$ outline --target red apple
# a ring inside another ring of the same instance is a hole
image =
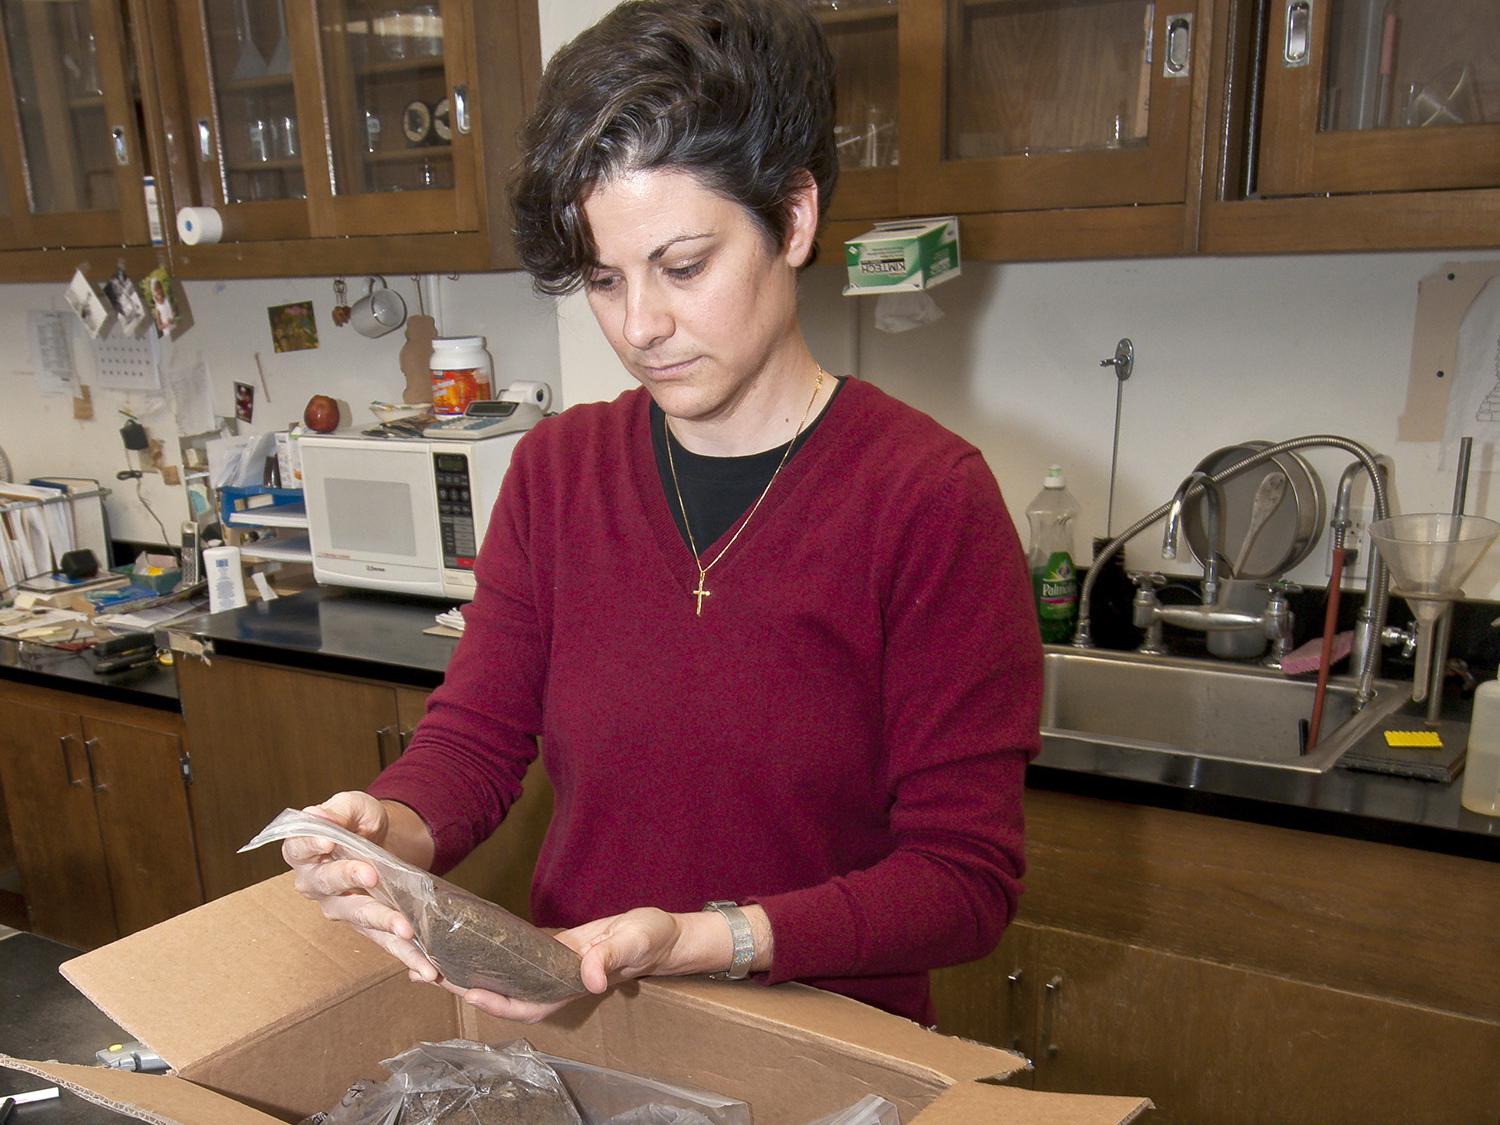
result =
[[[338,428],[340,417],[338,402],[332,397],[321,394],[316,394],[310,398],[304,411],[303,422],[311,430],[321,433],[332,432]]]

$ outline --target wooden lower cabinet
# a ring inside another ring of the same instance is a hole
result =
[[[85,949],[99,946],[191,908],[203,902],[187,794],[181,720],[174,714],[6,683],[0,691],[0,776],[31,926],[36,933]]]
[[[391,685],[280,667],[241,659],[180,657],[177,664],[180,695],[191,747],[196,836],[206,895],[213,899],[286,871],[278,848],[270,845],[241,855],[237,850],[284,808],[299,808],[319,802],[338,791],[365,788],[380,770],[384,759],[399,753],[397,689]]]
[[[940,1030],[1019,1051],[1034,1062],[1018,1082],[1054,1092],[1142,1094],[1156,1103],[1152,1121],[1179,1123],[1494,1122],[1500,1106],[1500,1029],[1493,978],[1500,872],[1491,864],[1212,818],[1028,790],[1031,865],[1021,913],[990,957],[933,974]],[[1427,974],[1419,964],[1432,953],[1412,946],[1415,934],[1429,931],[1449,952],[1447,973]],[[1127,828],[1173,848],[1119,848]],[[1365,903],[1347,887],[1351,870],[1379,890]],[[1315,959],[1291,931],[1306,933],[1321,946]],[[1431,916],[1447,900],[1447,929]]]
[[[223,657],[207,661],[181,656],[178,665],[179,686],[193,753],[193,802],[205,892],[213,899],[287,870],[276,846],[238,855],[237,849],[280,811],[316,803],[339,791],[366,788],[381,769],[398,759],[424,712],[428,690]],[[451,881],[524,917],[529,916],[529,889],[538,851],[552,812],[552,790],[538,762],[526,777],[524,793],[498,830],[447,876]]]

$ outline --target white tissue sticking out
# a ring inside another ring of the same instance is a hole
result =
[[[931,295],[923,290],[897,293],[881,294],[877,299],[875,309],[875,327],[881,332],[898,333],[932,323],[942,318],[944,314]]]

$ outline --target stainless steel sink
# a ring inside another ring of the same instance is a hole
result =
[[[1316,685],[1309,681],[1288,679],[1279,672],[1250,665],[1046,645],[1044,661],[1045,679],[1041,726],[1044,741],[1069,740],[1129,750],[1207,758],[1314,773],[1325,772],[1354,743],[1400,707],[1409,694],[1409,685],[1377,680],[1375,697],[1361,712],[1354,709],[1355,688],[1351,682],[1332,681],[1327,690],[1320,741],[1309,755],[1300,754],[1298,721],[1310,718]]]

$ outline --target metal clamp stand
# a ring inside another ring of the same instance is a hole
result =
[[[1434,628],[1432,661],[1427,700],[1426,724],[1435,728],[1440,720],[1443,702],[1443,692],[1455,604],[1450,602],[1444,609]],[[1473,441],[1472,437],[1464,437],[1460,440],[1452,511],[1455,516],[1464,515]]]

